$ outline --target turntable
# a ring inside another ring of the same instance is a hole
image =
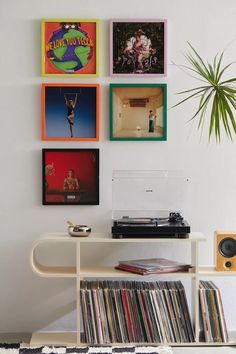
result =
[[[113,238],[158,238],[170,238],[168,237],[177,238],[187,238],[190,231],[190,227],[188,223],[184,220],[180,213],[175,213],[171,212],[167,218],[132,218],[125,216],[118,220],[114,220],[112,228],[112,232]]]
[[[180,171],[114,171],[113,176],[113,204],[112,227],[112,238],[188,238],[190,231],[190,226],[187,221],[183,218],[182,213],[184,202],[184,196],[187,186],[188,179],[185,178]]]

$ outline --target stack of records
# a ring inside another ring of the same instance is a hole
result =
[[[200,301],[200,310],[201,318],[203,326],[205,341],[208,342],[222,342],[227,343],[229,339],[228,340],[228,336],[222,303],[221,294],[219,289],[213,282],[209,281],[200,281],[199,287]]]
[[[80,293],[81,299],[81,312],[84,330],[83,341],[90,344],[129,343],[176,343],[191,342],[195,341],[184,287],[180,281],[154,282],[116,281],[82,281]]]
[[[166,273],[179,272],[186,272],[192,267],[191,265],[178,262],[162,258],[154,258],[150,259],[144,259],[124,261],[120,261],[119,264],[114,268],[121,270],[143,275],[156,274]]]

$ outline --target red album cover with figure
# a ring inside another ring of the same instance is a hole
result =
[[[42,163],[43,179],[42,177],[43,187],[43,205],[69,205],[73,204],[92,205],[99,205],[99,149],[43,149]]]

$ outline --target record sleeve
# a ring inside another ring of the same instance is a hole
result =
[[[159,306],[159,304],[156,297],[157,297],[157,290],[151,290],[151,295],[153,302],[156,315],[156,320],[159,325],[159,328],[160,342],[167,342],[167,338],[165,332],[165,327],[163,322],[163,318],[162,318]]]
[[[217,342],[217,338],[215,325],[213,315],[213,309],[211,300],[210,295],[210,291],[209,289],[206,281],[201,281],[202,284],[204,288],[206,296],[206,301],[208,310],[210,326],[211,329],[212,339],[213,342]]]
[[[180,342],[181,340],[180,338],[176,320],[176,318],[173,307],[171,301],[170,295],[168,290],[166,286],[166,282],[160,282],[160,283],[166,304],[167,309],[169,314],[169,317],[175,340],[175,342]]]
[[[114,310],[115,316],[117,320],[117,329],[116,327],[117,334],[120,339],[119,340],[120,342],[124,342],[125,340],[122,323],[121,315],[119,293],[117,289],[117,282],[113,282],[112,290],[114,301]]]
[[[214,287],[212,287],[211,283],[207,281],[207,283],[206,281],[210,294],[210,299],[213,311],[213,319],[215,327],[216,333],[216,341],[218,342],[222,342],[221,331],[220,332],[219,315],[218,310],[216,302],[215,291]]]
[[[153,286],[152,283],[148,285],[150,285],[150,289],[148,290],[151,304],[152,309],[154,318],[154,322],[156,326],[157,337],[157,341],[161,343],[165,342],[164,341],[164,333],[162,333],[162,331],[163,329],[164,332],[164,328],[162,329],[163,326],[163,324],[161,327],[161,323],[160,314],[157,309],[156,306],[157,306],[157,302],[155,298],[154,300],[153,290]]]
[[[145,293],[145,291],[142,284],[142,288],[140,290],[142,303],[143,305],[144,314],[144,318],[145,320],[148,333],[148,339],[149,342],[153,342],[153,335],[151,325],[151,321],[148,310],[148,306],[146,302]]]
[[[148,308],[151,321],[151,325],[153,337],[153,341],[159,343],[162,341],[161,338],[160,331],[159,322],[157,318],[154,303],[152,297],[151,291],[150,289],[146,289],[146,299],[148,304]],[[150,287],[150,284],[147,284],[148,287]]]
[[[128,303],[128,301],[127,288],[126,290],[125,288],[121,290],[123,306],[125,314],[126,323],[128,331],[129,340],[130,342],[134,342],[134,336],[132,324],[130,311]]]
[[[129,293],[131,304],[133,316],[135,328],[136,339],[138,343],[143,341],[144,340],[142,334],[141,322],[140,322],[138,310],[136,300],[135,293],[134,295],[135,290],[132,288],[128,290],[129,292]]]
[[[121,337],[120,332],[118,326],[118,320],[116,312],[115,303],[114,295],[113,290],[113,281],[109,281],[109,286],[108,293],[110,301],[110,306],[112,318],[114,333],[115,331],[115,342],[119,342],[121,341]]]
[[[86,292],[86,299],[88,316],[88,322],[87,326],[88,326],[91,338],[91,341],[88,342],[91,343],[89,342],[96,344],[98,343],[97,333],[96,326],[94,310],[92,298],[91,289],[87,289]]]
[[[149,259],[140,259],[136,260],[118,261],[119,265],[123,265],[132,267],[144,270],[145,271],[164,270],[166,270],[171,269],[169,270],[179,269],[177,270],[184,268],[188,269],[192,267],[191,265],[175,261],[170,260],[163,258],[153,258]]]
[[[160,282],[158,283],[156,283],[157,293],[158,291],[157,301],[160,301],[160,309],[162,318],[164,323],[166,336],[167,338],[167,342],[174,342],[176,341],[173,329],[171,324],[171,320],[169,311],[167,307],[167,302],[166,304],[164,293],[160,284]]]
[[[176,306],[178,311],[180,324],[184,342],[190,342],[188,334],[187,322],[185,318],[184,313],[182,306],[182,302],[181,302],[179,290],[177,286],[177,282],[175,281],[172,282],[173,290],[173,291],[175,295]]]
[[[108,322],[109,332],[112,344],[116,342],[115,332],[114,330],[112,317],[111,310],[111,305],[109,295],[109,291],[107,286],[107,282],[105,282],[104,287],[104,294],[105,310],[107,314],[107,318]]]
[[[102,326],[103,338],[105,344],[109,344],[110,343],[109,332],[108,327],[107,314],[105,310],[105,307],[103,294],[103,290],[99,285],[98,294],[98,300],[100,313]]]
[[[85,289],[80,289],[80,293],[81,309],[82,317],[83,321],[83,325],[85,336],[85,341],[88,342],[89,342],[88,325],[88,318],[86,306],[85,291]]]
[[[227,343],[229,340],[228,333],[227,329],[226,324],[223,307],[221,295],[220,289],[212,282],[209,282],[214,290],[215,290],[216,300],[219,316],[219,321],[221,329],[222,336],[223,342]]]
[[[195,341],[195,337],[192,324],[191,321],[190,313],[189,312],[189,308],[185,291],[183,284],[179,281],[176,281],[175,284],[175,288],[176,288],[179,301],[180,307],[182,311],[183,316],[183,320],[186,330],[187,338],[189,339],[186,341],[190,342],[194,342]]]
[[[189,308],[186,295],[185,289],[181,281],[177,281],[176,284],[179,290],[180,296],[181,302],[182,300],[182,305],[185,318],[188,328],[188,333],[190,341],[190,342],[194,342],[195,341],[195,337],[193,328],[190,315]]]
[[[102,326],[100,313],[99,309],[98,298],[97,290],[94,286],[92,289],[92,297],[94,306],[95,316],[96,326],[97,332],[98,344],[104,344],[102,329]]]
[[[139,302],[140,314],[143,324],[144,331],[145,335],[145,342],[151,342],[151,338],[150,336],[148,327],[146,319],[145,311],[143,303],[141,290],[139,286],[137,290],[138,300]]]
[[[180,309],[177,302],[176,295],[175,291],[173,287],[173,282],[168,281],[167,284],[167,286],[169,290],[170,296],[172,303],[173,308],[175,315],[177,326],[178,332],[180,337],[180,341],[182,342],[186,342],[185,334],[183,330],[182,324],[181,322]]]
[[[200,306],[200,310],[202,318],[204,333],[205,340],[206,342],[210,342],[213,341],[212,335],[211,332],[209,316],[208,310],[206,297],[205,290],[203,286],[200,281],[199,288]]]
[[[179,272],[187,272],[188,270],[188,269],[180,267],[179,268],[167,269],[160,269],[144,270],[137,267],[137,268],[133,266],[120,264],[120,265],[115,266],[115,269],[126,271],[133,273],[142,275],[161,274]]]
[[[140,302],[140,295],[136,285],[135,289],[134,294],[136,301],[138,313],[138,318],[140,322],[141,330],[142,343],[143,342],[147,342],[147,337],[145,325],[143,316],[142,311],[142,306]]]

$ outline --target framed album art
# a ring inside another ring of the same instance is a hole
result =
[[[167,20],[110,20],[110,75],[115,76],[126,76],[130,75],[150,77],[161,77],[166,76],[167,46],[166,42],[167,34]]]
[[[89,77],[98,75],[98,21],[94,20],[70,19],[48,19],[42,21],[42,75],[47,76]]]
[[[99,205],[99,149],[42,149],[42,177],[43,205]]]
[[[167,139],[167,88],[166,84],[110,84],[110,140],[158,140],[162,141]]]
[[[66,84],[42,84],[42,140],[54,140],[77,141],[95,141],[99,140],[99,84]]]

